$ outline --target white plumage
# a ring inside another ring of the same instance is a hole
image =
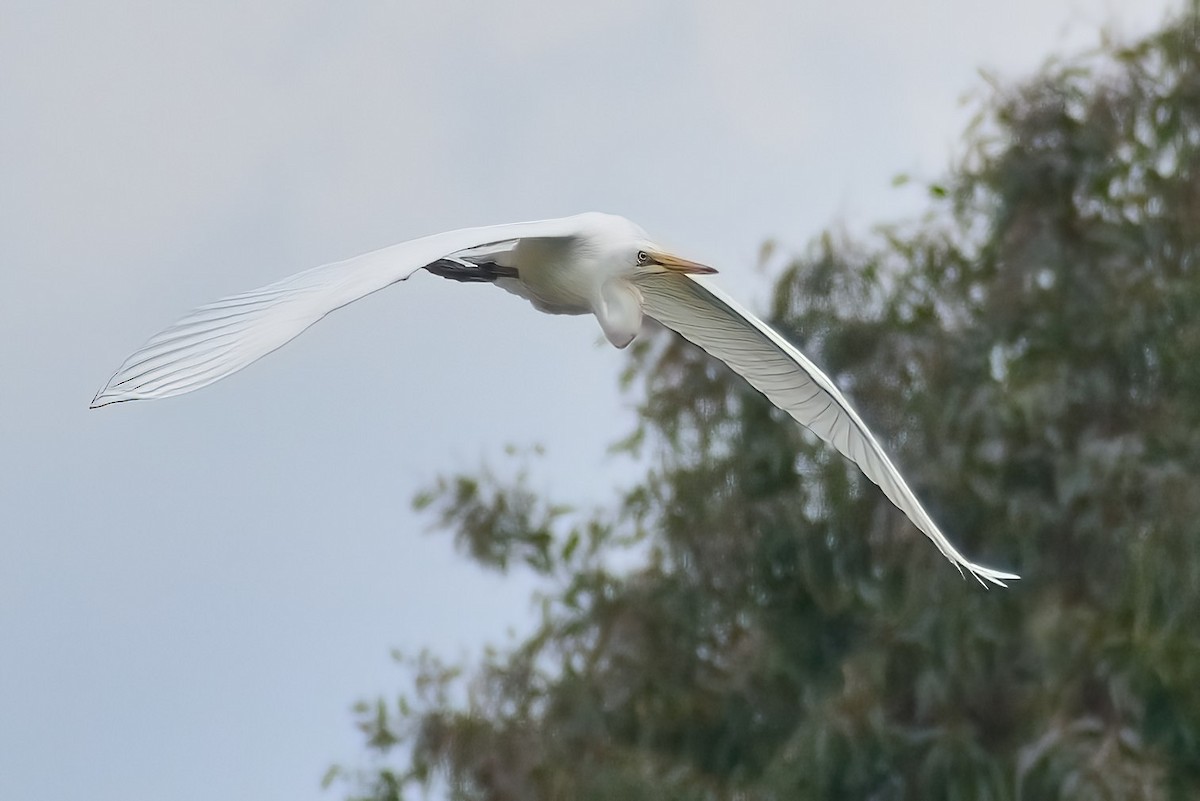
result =
[[[781,335],[726,296],[703,275],[713,269],[663,252],[637,225],[619,216],[591,213],[559,219],[457,230],[405,242],[351,259],[317,267],[257,289],[199,307],[153,337],[127,360],[92,401],[93,408],[116,402],[169,397],[196,390],[241,369],[289,341],[331,311],[410,276],[421,268],[455,280],[491,282],[530,301],[537,309],[551,313],[595,315],[610,343],[623,348],[637,336],[644,313],[675,331],[733,369],[775,404],[854,462],[953,564],[999,586],[1019,576],[970,563],[943,535],[864,423],[829,378]]]

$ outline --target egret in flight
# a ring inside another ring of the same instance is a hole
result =
[[[972,563],[947,540],[865,424],[827,375],[781,335],[723,293],[707,278],[715,269],[665,252],[639,226],[620,216],[588,213],[565,218],[456,230],[409,241],[343,261],[316,267],[260,288],[201,306],[153,337],[127,360],[92,401],[93,408],[124,401],[164,398],[194,391],[236,372],[288,342],[331,311],[413,275],[419,269],[456,281],[490,283],[529,300],[536,309],[553,314],[593,314],[610,344],[623,349],[640,333],[644,315],[660,322],[729,366],[777,406],[853,461],[958,569],[999,585],[1018,576]]]

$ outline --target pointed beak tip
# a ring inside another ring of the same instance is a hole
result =
[[[715,268],[689,260],[667,254],[658,254],[655,261],[666,270],[679,273],[690,274],[714,274],[718,272]]]

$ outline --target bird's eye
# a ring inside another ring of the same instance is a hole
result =
[[[637,255],[637,260],[639,265],[645,265],[650,262],[650,258],[648,254],[644,251],[639,251]]]

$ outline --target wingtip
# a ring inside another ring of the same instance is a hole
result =
[[[969,563],[966,567],[977,581],[986,588],[990,588],[988,582],[1004,588],[1008,588],[1007,582],[1019,580],[1021,577],[1016,574],[998,570],[992,569]]]
[[[89,405],[88,409],[96,409],[122,402],[136,399],[136,398],[117,392],[112,392],[110,386],[104,386],[94,397]]]

